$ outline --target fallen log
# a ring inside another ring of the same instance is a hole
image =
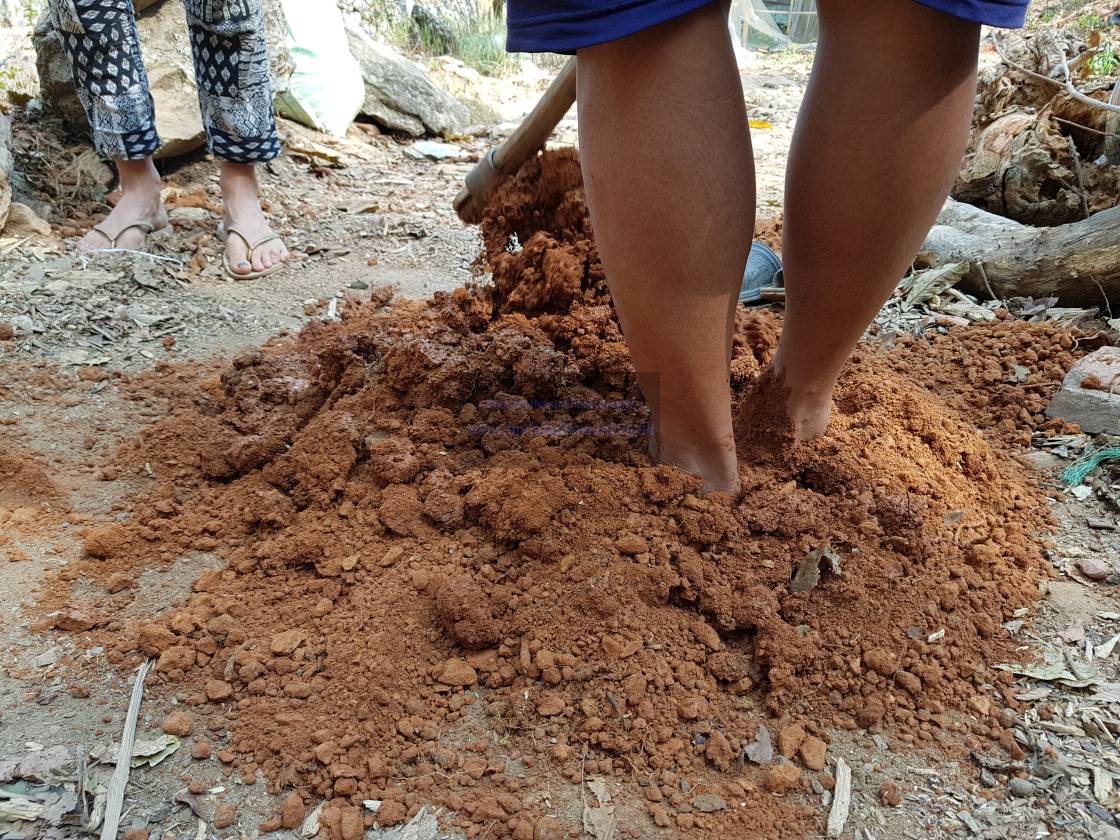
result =
[[[985,298],[990,298],[989,290],[1002,300],[1012,297],[1057,297],[1063,306],[1107,306],[1112,299],[1118,302],[1116,312],[1120,313],[1120,207],[1102,211],[1084,220],[1053,227],[1032,227],[990,213],[975,207],[948,199],[914,262],[917,268],[929,268],[955,262],[969,261],[971,267],[957,288]]]

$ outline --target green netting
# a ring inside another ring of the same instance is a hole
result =
[[[1109,460],[1120,459],[1120,447],[1109,447],[1092,453],[1076,461],[1062,472],[1062,478],[1071,487],[1081,484],[1087,475],[1102,463]]]

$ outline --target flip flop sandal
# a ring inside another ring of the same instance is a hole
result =
[[[760,287],[758,291],[762,300],[770,302],[784,302],[786,297],[786,291],[784,285],[784,269],[779,269],[773,277],[771,281],[771,285]]]
[[[782,286],[782,262],[773,251],[761,242],[752,242],[750,251],[741,286],[738,301],[749,306],[775,300],[784,300],[784,289],[782,296],[777,298],[769,296],[773,294],[775,288]]]
[[[166,225],[156,230],[151,223],[144,221],[137,221],[124,226],[114,236],[100,224],[94,225],[91,230],[98,232],[108,240],[109,248],[91,249],[88,253],[117,250],[133,250],[131,249],[119,249],[117,244],[120,238],[129,230],[138,229],[142,231],[145,237],[145,243],[148,237],[170,230],[170,226]]]
[[[251,263],[254,251],[264,244],[276,239],[282,240],[281,236],[271,232],[255,242],[251,242],[243,232],[236,227],[229,227],[219,226],[218,234],[224,246],[228,244],[229,235],[236,235],[244,242],[247,248],[247,261]],[[251,280],[266,276],[279,270],[285,266],[285,262],[279,262],[269,268],[245,273],[238,273],[234,271],[228,255],[228,251],[223,250],[223,265],[226,275],[235,280]]]

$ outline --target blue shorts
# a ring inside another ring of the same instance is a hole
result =
[[[619,39],[644,29],[670,20],[707,4],[710,0],[614,0],[610,3],[591,0],[508,0],[508,20],[507,49],[511,52],[549,52],[570,53],[576,50]],[[1017,28],[1023,26],[1029,0],[915,0],[923,5],[965,20],[1002,28]]]

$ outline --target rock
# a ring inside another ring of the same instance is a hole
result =
[[[692,807],[703,813],[710,813],[722,810],[726,810],[728,807],[727,802],[720,796],[716,794],[704,794],[691,800]]]
[[[799,787],[801,779],[801,770],[793,764],[783,763],[770,766],[764,783],[767,790],[777,793],[786,793]]]
[[[297,791],[292,791],[284,801],[281,810],[280,818],[282,827],[289,830],[298,828],[304,820],[305,812],[305,807],[302,799],[300,795]]]
[[[383,801],[376,815],[379,825],[384,827],[397,825],[405,821],[407,817],[407,807],[401,802],[393,800]]]
[[[205,141],[183,4],[177,0],[146,0],[135,5],[146,10],[138,16],[138,28],[151,91],[155,104],[157,129],[164,144],[155,157],[169,157],[184,154],[202,146]],[[74,90],[69,64],[49,14],[43,14],[35,28],[33,37],[40,80],[40,96],[45,113],[62,119],[71,131],[88,136],[88,121]],[[287,47],[287,25],[280,2],[264,2],[264,20],[270,71],[274,96],[287,91],[294,64]]]
[[[1099,349],[1080,359],[1065,376],[1061,388],[1052,399],[1045,412],[1048,418],[1060,418],[1079,425],[1084,432],[1094,434],[1102,432],[1115,433],[1120,426],[1120,388],[1111,393],[1109,387],[1120,382],[1120,348],[1108,346]],[[1081,387],[1086,380],[1097,387]]]
[[[193,730],[193,724],[189,716],[183,712],[179,711],[175,711],[166,716],[161,725],[162,731],[167,734],[179,736],[185,736],[190,735]]]
[[[565,708],[565,704],[563,699],[557,696],[551,696],[543,699],[537,708],[537,712],[542,716],[548,717],[555,716],[562,714]]]
[[[792,758],[797,752],[807,736],[804,728],[797,724],[793,724],[784,728],[779,734],[778,741],[780,754],[786,758]]]
[[[297,629],[292,629],[274,635],[271,640],[270,647],[270,651],[275,655],[288,655],[294,652],[307,638],[307,632]]]
[[[1083,575],[1092,580],[1101,581],[1109,577],[1114,571],[1112,564],[1100,557],[1092,557],[1088,558],[1079,558],[1074,562]]]
[[[226,828],[233,824],[237,805],[230,803],[221,803],[216,807],[213,819],[213,824],[215,828],[220,829]]]
[[[824,769],[826,760],[827,746],[824,741],[814,736],[807,736],[800,746],[799,752],[807,768],[818,772]]]
[[[1008,783],[1008,789],[1010,796],[1018,798],[1031,798],[1035,796],[1036,790],[1034,785],[1030,781],[1017,778],[1011,778]]]
[[[233,687],[230,683],[220,680],[209,680],[205,685],[205,692],[207,696],[211,701],[218,702],[225,700],[232,696],[233,692]]]
[[[361,840],[364,834],[364,826],[362,813],[360,808],[355,806],[351,806],[342,808],[342,813],[338,824],[342,840]]]
[[[468,109],[450,94],[436,86],[421,70],[393,52],[390,48],[373,42],[362,33],[351,28],[346,28],[351,52],[361,67],[367,96],[360,112],[390,129],[402,131],[418,137],[425,134],[462,133],[471,119]]]
[[[61,655],[58,648],[51,648],[35,657],[32,661],[33,667],[45,667],[57,663]]]
[[[636,555],[648,551],[648,546],[645,540],[639,536],[634,534],[627,534],[615,541],[615,548],[622,554],[630,556]]]
[[[170,211],[168,215],[170,220],[188,223],[202,223],[207,222],[214,217],[208,209],[201,207],[176,207]]]
[[[445,685],[458,686],[469,686],[477,683],[477,672],[463,659],[453,658],[447,660],[437,667],[434,673],[434,678]]]
[[[3,231],[6,236],[16,237],[34,235],[49,236],[51,232],[50,224],[38,216],[31,208],[24,204],[12,201],[7,208],[7,216]]]
[[[862,660],[864,665],[871,670],[883,676],[887,677],[892,676],[896,669],[894,658],[891,654],[882,649],[872,649],[863,654]]]
[[[4,229],[8,218],[8,214],[12,196],[12,192],[10,184],[10,177],[14,164],[14,160],[10,149],[12,138],[10,124],[6,116],[0,113],[0,232]]]
[[[206,760],[210,758],[212,754],[212,748],[209,742],[204,740],[199,742],[192,748],[191,753],[192,759],[201,760]]]

